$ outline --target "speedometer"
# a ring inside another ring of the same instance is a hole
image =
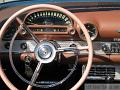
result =
[[[53,25],[51,24],[58,25],[70,25],[71,23],[71,21],[69,17],[64,14],[60,12],[54,11],[37,11],[39,12],[30,13],[32,14],[28,15],[25,21],[25,23],[29,25],[30,24],[36,24],[49,25]]]
[[[48,10],[49,11],[39,11],[28,14],[24,21],[25,21],[25,24],[29,26],[30,26],[31,30],[35,32],[65,32],[67,31],[67,27],[72,25],[72,20],[67,16],[61,12],[56,11],[52,11]],[[34,27],[31,26],[34,25]],[[35,26],[36,24],[36,28]]]

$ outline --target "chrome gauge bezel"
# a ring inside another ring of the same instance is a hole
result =
[[[74,23],[72,19],[68,16],[61,12],[55,10],[47,9],[41,9],[43,10],[39,9],[35,9],[37,10],[33,10],[29,12],[28,11],[28,15],[27,13],[24,19],[24,22],[22,22],[29,26],[34,25],[46,25],[47,26],[48,25],[50,26],[55,25],[62,26],[66,26],[67,28],[41,28],[43,27],[39,28],[41,27],[37,28],[37,27],[30,30],[34,33],[37,34],[44,34],[45,32],[45,34],[50,32],[50,33],[54,34],[52,33],[59,33],[64,34],[68,32],[67,27],[68,28],[72,26],[73,26]],[[35,17],[38,18],[44,18],[49,17],[47,18],[51,21],[48,21],[52,23],[50,25],[49,24],[44,24],[41,22],[42,24],[37,23],[39,24],[34,23],[36,24],[33,23],[31,24],[26,23],[28,18],[32,15],[34,16],[34,14],[36,14]],[[54,18],[53,20],[54,17],[57,21],[58,19],[61,20],[58,24],[55,20],[54,22]],[[55,15],[56,13],[56,17]],[[49,18],[50,16],[50,20]],[[56,22],[57,24],[55,24]],[[49,14],[51,15],[48,15]]]
[[[88,22],[84,24],[85,26],[85,28],[87,24],[89,24],[93,26],[95,31],[94,34],[95,35],[91,37],[90,35],[91,39],[91,40],[95,40],[97,38],[98,34],[98,29],[96,25],[96,24],[89,22]],[[85,39],[84,35],[81,34],[82,29],[81,31],[80,29],[80,34],[79,35],[82,40],[86,40],[86,37]],[[88,28],[86,28],[86,29],[87,29]],[[90,31],[90,30],[89,29],[89,31]],[[89,33],[89,32],[88,31],[88,33]]]
[[[66,24],[71,25],[72,25],[72,21],[70,17],[61,12],[54,10],[47,10],[49,9],[43,10],[38,10],[40,9],[36,10],[33,10],[26,15],[24,19],[24,22],[25,24],[27,19],[30,15],[38,13],[38,17],[42,17],[47,15],[48,13],[50,17],[51,16],[58,17],[60,18],[64,20],[65,20],[65,21],[66,23]],[[43,14],[39,15],[39,13],[40,13],[43,12]],[[64,15],[64,17],[61,16]],[[50,11],[50,15],[49,13]],[[55,14],[56,12],[56,16]],[[68,19],[66,20],[64,19]],[[58,15],[57,16],[57,14],[58,14]],[[36,15],[36,17],[37,17],[37,16]],[[67,22],[68,22],[69,23],[67,23]]]

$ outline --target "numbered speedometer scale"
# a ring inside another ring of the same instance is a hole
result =
[[[67,27],[72,25],[72,23],[69,17],[60,12],[54,11],[37,11],[39,12],[35,12],[30,14],[26,17],[25,22],[28,26],[33,32],[65,32],[67,31]]]

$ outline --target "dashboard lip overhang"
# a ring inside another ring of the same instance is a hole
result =
[[[98,7],[98,9],[101,8],[110,8],[108,7]],[[115,8],[117,7],[113,7],[111,8]],[[94,8],[94,7],[93,6],[93,8]],[[69,7],[69,9],[70,9],[70,8]],[[78,8],[77,9],[78,11]],[[74,10],[74,9],[73,8],[73,10]],[[87,11],[86,10],[86,12],[87,12]],[[111,12],[112,12],[112,11],[111,10]],[[81,11],[81,13],[82,13],[82,12]],[[84,13],[84,12],[83,11],[83,13]],[[97,12],[96,11],[96,13],[97,13]]]
[[[8,8],[20,6],[27,6],[40,3],[43,4],[45,3],[50,4],[58,5],[62,6],[67,9],[69,8],[78,9],[80,10],[81,9],[85,10],[84,9],[86,10],[90,8],[93,10],[94,9],[98,9],[99,11],[100,8],[103,9],[101,8],[106,9],[110,9],[108,8],[115,9],[113,8],[118,9],[120,6],[120,2],[53,2],[55,3],[51,2],[46,1],[48,2],[31,1],[16,1],[12,2],[0,3],[0,10],[2,10]],[[93,7],[95,8],[92,8]]]

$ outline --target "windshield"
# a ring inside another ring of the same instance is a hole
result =
[[[19,0],[0,0],[0,3],[6,2],[17,1],[21,1]]]
[[[120,0],[0,0],[0,3],[6,2],[17,1],[36,1],[47,2],[45,1],[52,2],[120,2]]]

